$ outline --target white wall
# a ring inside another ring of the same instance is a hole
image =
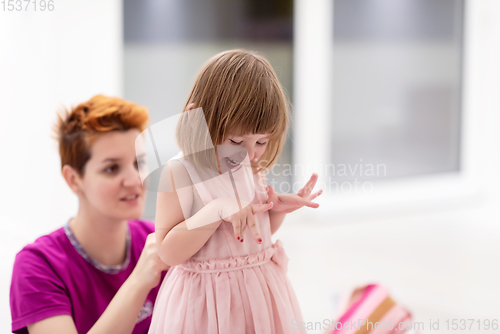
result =
[[[77,200],[67,187],[60,175],[59,159],[55,140],[50,138],[50,130],[55,118],[56,110],[62,106],[69,107],[88,99],[96,93],[122,96],[122,2],[118,0],[67,0],[55,2],[53,11],[0,12],[0,171],[1,179],[0,208],[0,310],[0,333],[10,332],[11,325],[9,301],[9,292],[12,268],[15,255],[24,245],[33,241],[36,237],[49,232],[63,225],[66,220],[77,212]]]
[[[0,210],[0,250],[3,254],[0,258],[0,333],[10,332],[9,285],[14,257],[21,247],[39,236],[61,226],[77,209],[76,199],[64,184],[59,172],[59,161],[55,143],[50,137],[50,128],[55,118],[55,110],[62,104],[67,106],[85,100],[97,93],[121,96],[122,92],[122,69],[121,0],[68,0],[56,3],[54,12],[0,12],[0,173],[1,177]],[[469,1],[466,18],[470,27],[465,35],[468,43],[465,93],[467,97],[465,104],[469,111],[464,121],[473,137],[464,148],[469,157],[465,167],[475,176],[475,182],[489,208],[476,218],[491,229],[498,228],[499,177],[497,170],[500,165],[500,95],[498,91],[500,84],[500,23],[500,2],[496,0]],[[327,98],[316,95],[319,91],[306,88],[318,79],[306,68],[296,70],[297,77],[301,75],[310,81],[296,86],[297,92],[302,89],[302,99],[295,102],[296,109],[320,109],[328,104]],[[325,272],[314,272],[297,265],[301,260],[290,241],[286,244],[290,252],[290,277],[300,297],[306,296],[306,285]],[[315,51],[332,52],[318,45],[318,36],[309,45],[306,39],[315,34],[303,34],[296,48],[296,61],[314,56]],[[305,119],[301,130],[305,141],[295,140],[296,144],[313,149],[309,151],[311,159],[324,150],[308,140],[306,125],[326,133],[316,122],[325,123],[324,119],[316,120]],[[300,227],[317,222],[311,219],[314,210],[303,209],[304,220],[300,214],[293,216]],[[327,224],[349,221],[352,217],[337,214],[328,216]],[[327,238],[322,241],[313,236],[305,236],[312,246],[321,247],[332,241]],[[324,7],[304,13],[309,17],[316,17],[315,13],[328,12],[330,1],[322,0]],[[334,253],[346,260],[345,254],[332,252],[321,255],[332,267],[335,263]],[[304,300],[303,307],[305,315],[317,310],[311,306],[314,301]],[[327,287],[347,287],[354,281],[348,276],[341,286],[327,281]],[[328,203],[319,198],[323,208],[343,206],[339,201]],[[476,226],[475,215],[464,224]],[[372,214],[369,221],[365,216],[364,222],[376,222],[377,216]],[[296,9],[304,5],[307,1],[297,0]],[[387,215],[387,211],[379,209],[378,218]],[[286,223],[280,231],[285,238]],[[326,59],[325,54],[318,54],[319,60]],[[357,242],[357,230],[352,240]],[[402,226],[405,220],[397,220]],[[326,41],[330,36],[321,36]],[[454,231],[452,226],[445,231]],[[492,249],[490,255],[499,250]]]

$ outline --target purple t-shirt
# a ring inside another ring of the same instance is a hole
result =
[[[146,221],[129,221],[128,247],[127,260],[121,266],[107,267],[100,265],[88,256],[83,250],[67,225],[47,235],[38,238],[35,242],[24,247],[16,256],[13,272],[10,293],[10,301],[12,320],[12,332],[17,333],[28,333],[26,326],[56,315],[70,315],[75,323],[78,333],[87,333],[107,307],[118,290],[134,269],[144,246],[148,234],[154,232],[154,224]],[[160,285],[150,291],[138,317],[136,325],[132,333],[147,333],[150,325],[152,310]],[[162,281],[166,273],[162,272]]]

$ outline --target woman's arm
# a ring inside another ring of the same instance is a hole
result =
[[[132,278],[125,281],[113,298],[104,312],[87,334],[115,334],[132,333],[134,326],[135,328],[137,318],[145,300],[150,290],[144,287],[142,283],[136,281]],[[68,315],[62,315],[48,318],[27,326],[29,334],[51,334],[55,333],[62,334],[78,334],[72,318]]]
[[[71,334],[78,334],[75,325],[71,316],[67,315],[60,315],[56,316],[50,317],[35,323],[27,326],[28,332],[31,334],[48,334],[52,333]]]
[[[167,270],[168,266],[163,263],[159,258],[156,249],[156,240],[153,232],[147,236],[144,247],[137,262],[132,272],[127,279],[121,286],[101,316],[87,334],[115,334],[132,333],[136,324],[137,318],[150,290],[159,284],[161,277],[161,272]],[[67,315],[60,315],[47,318],[28,326],[29,333],[33,334],[50,334],[54,333],[69,334],[76,334],[77,332],[73,319]]]
[[[117,333],[131,333],[136,324],[137,318],[144,303],[151,289],[138,279],[131,275],[123,284],[115,295],[106,309],[98,320],[87,334],[103,334],[108,333],[112,334]]]
[[[205,244],[222,222],[219,211],[222,201],[217,199],[206,205],[195,214],[186,219],[183,212],[191,212],[194,198],[193,187],[188,173],[183,164],[174,160],[164,169],[160,178],[160,183],[164,182],[167,183],[171,182],[173,187],[173,192],[159,192],[157,195],[157,204],[155,222],[155,228],[157,241],[158,253],[161,259],[170,266],[174,266],[185,261],[197,252]],[[192,226],[198,226],[200,227],[188,229],[187,222]],[[184,186],[180,190],[180,184]],[[176,183],[178,187],[176,190]],[[182,200],[182,207],[180,202]]]

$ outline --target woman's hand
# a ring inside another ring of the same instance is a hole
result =
[[[318,208],[320,204],[311,202],[323,192],[323,190],[320,190],[312,194],[311,193],[317,181],[318,177],[317,173],[313,173],[311,177],[304,187],[296,194],[277,194],[272,186],[267,186],[268,202],[274,203],[271,211],[279,213],[289,213],[294,211],[304,206],[307,206],[313,208]]]
[[[150,290],[157,286],[160,282],[161,276],[161,272],[167,270],[171,267],[164,263],[159,257],[157,251],[155,233],[152,233],[147,236],[145,244],[137,263],[133,271],[129,277],[135,280],[138,284],[146,289]]]
[[[258,203],[245,205],[247,203],[241,203],[245,206],[240,210],[235,210],[233,207],[231,212],[237,212],[224,218],[227,215],[222,214],[221,216],[223,220],[229,222],[233,225],[234,233],[235,237],[241,242],[243,242],[243,236],[247,225],[249,227],[253,235],[255,240],[258,244],[262,244],[262,239],[258,225],[256,223],[254,215],[258,213],[268,211],[273,207],[273,203],[269,202],[263,205],[260,200]]]

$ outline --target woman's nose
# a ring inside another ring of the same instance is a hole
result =
[[[142,184],[140,177],[139,171],[138,171],[135,169],[131,170],[129,170],[125,176],[124,182],[124,186],[129,186],[127,187],[134,186],[135,186],[139,184]]]

